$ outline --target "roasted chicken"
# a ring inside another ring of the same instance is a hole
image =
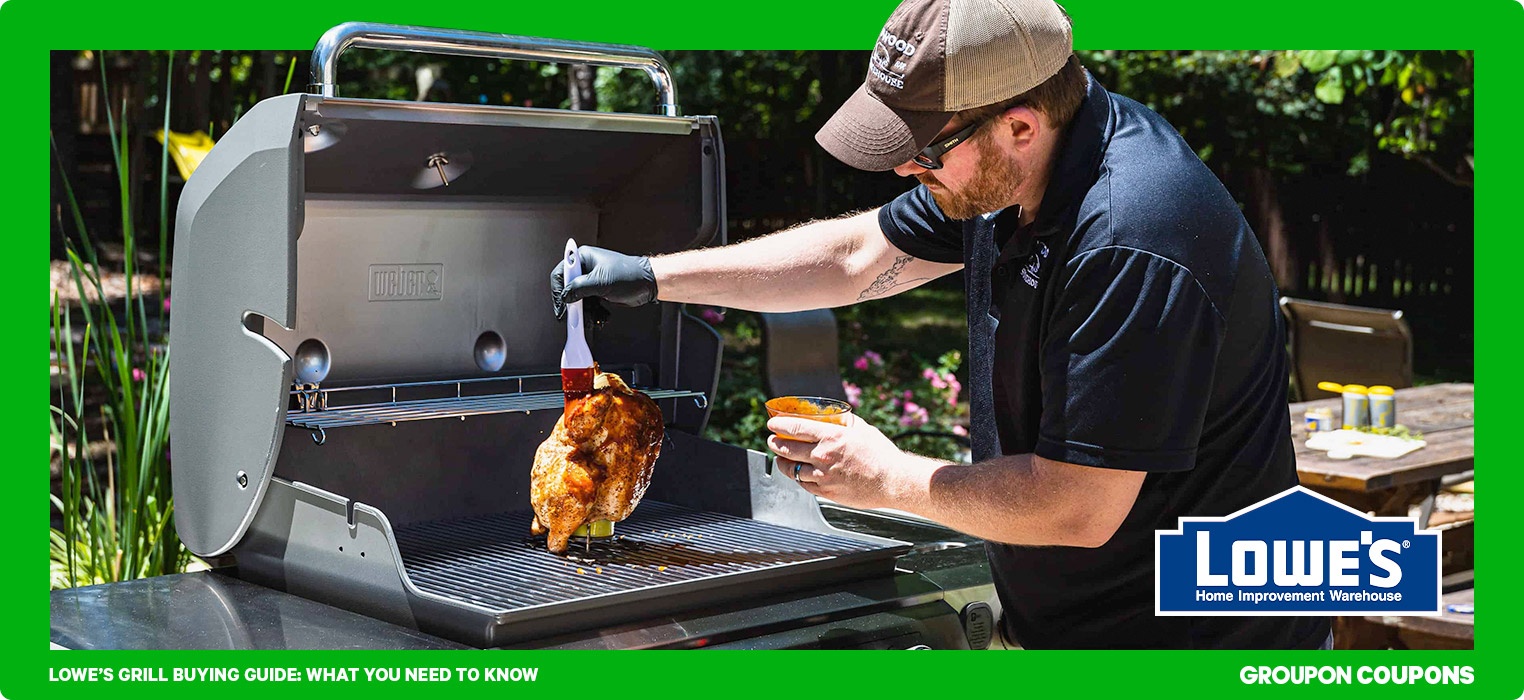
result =
[[[547,545],[550,552],[563,553],[573,532],[579,527],[597,520],[621,521],[631,514],[648,487],[664,436],[662,412],[651,398],[628,387],[617,374],[600,373],[595,376],[591,394],[571,399],[551,434],[537,449],[532,471],[530,496],[535,516],[531,529],[534,536],[548,532]]]

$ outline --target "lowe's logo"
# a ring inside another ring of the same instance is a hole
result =
[[[1419,530],[1412,518],[1371,517],[1299,486],[1222,518],[1181,517],[1179,531],[1156,531],[1156,614],[1164,616],[1199,615],[1441,615],[1440,534]]]

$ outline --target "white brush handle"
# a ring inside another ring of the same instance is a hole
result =
[[[583,321],[583,305],[581,300],[567,304],[566,316],[567,338],[561,360],[561,368],[589,368],[594,366],[590,350],[586,342]],[[568,285],[583,273],[577,243],[572,239],[568,239],[563,260],[563,285]]]

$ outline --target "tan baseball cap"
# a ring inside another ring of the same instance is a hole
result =
[[[871,54],[866,80],[816,135],[817,142],[836,158],[858,169],[873,171],[891,170],[927,146],[959,111],[1007,100],[1027,91],[1059,72],[1073,51],[1069,19],[1052,0],[904,0],[889,17]]]

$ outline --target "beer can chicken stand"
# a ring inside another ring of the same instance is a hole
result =
[[[531,502],[535,515],[530,531],[535,535],[548,533],[547,546],[551,552],[564,553],[574,530],[598,520],[622,521],[632,513],[648,487],[664,436],[662,413],[653,400],[631,388],[615,373],[599,373],[594,378],[593,391],[583,397],[571,399],[550,435],[537,449],[531,477]]]

